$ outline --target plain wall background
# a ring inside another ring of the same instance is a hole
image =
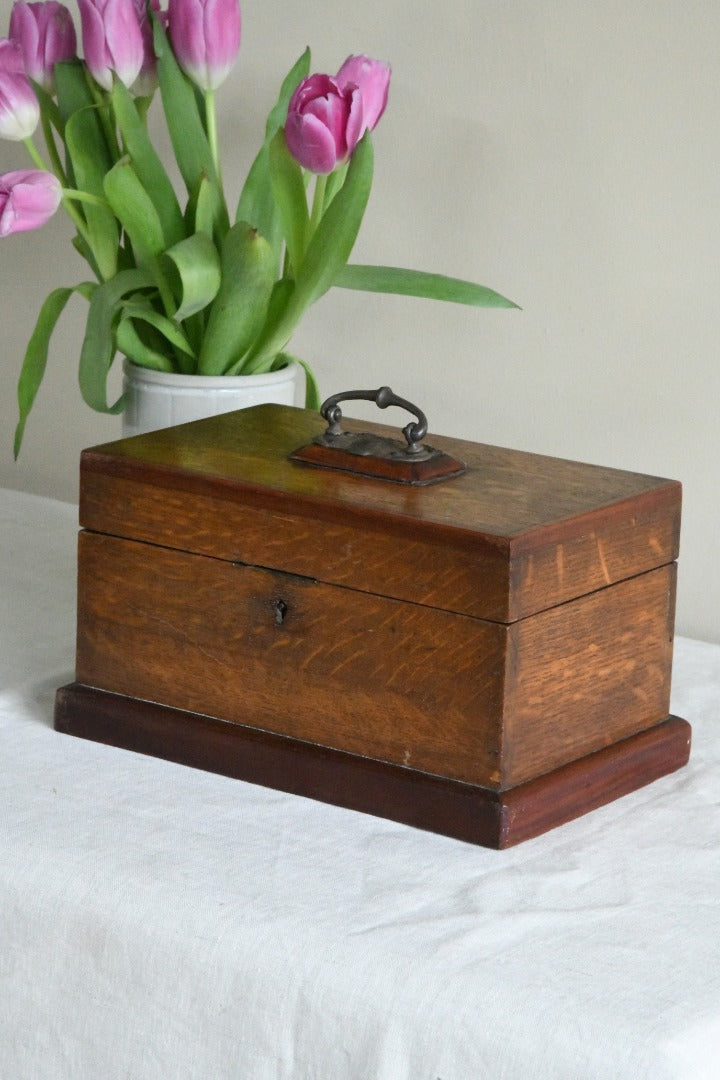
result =
[[[720,590],[715,549],[720,523],[717,489],[720,454],[718,341],[720,337],[720,6],[713,0],[454,0],[442,6],[428,0],[313,0],[244,0],[241,60],[219,95],[224,174],[228,193],[238,193],[281,79],[307,43],[313,48],[313,70],[335,71],[350,52],[366,52],[393,63],[390,105],[375,135],[375,183],[354,260],[402,265],[468,277],[495,288],[522,305],[522,311],[486,311],[415,300],[332,291],[309,313],[290,346],[314,365],[324,393],[386,383],[427,410],[432,431],[683,480],[684,504],[677,628],[683,634],[720,642]],[[41,302],[52,287],[84,280],[88,271],[70,247],[70,225],[60,214],[45,230],[0,242],[3,361],[0,370],[0,484],[70,500],[76,498],[78,453],[83,446],[119,437],[119,420],[91,413],[78,397],[75,372],[86,312],[82,301],[73,302],[58,329],[45,382],[28,425],[21,460],[12,462],[16,381],[23,352]],[[22,145],[0,143],[0,171],[27,167]],[[12,2],[0,0],[0,22],[6,27]]]

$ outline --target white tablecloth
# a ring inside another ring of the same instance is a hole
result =
[[[395,824],[54,733],[52,725],[53,690],[72,678],[74,639],[75,508],[45,499],[0,490],[0,585],[3,615],[0,645],[0,1078],[11,1080],[600,1080],[718,1080],[720,1066],[720,647],[681,639],[676,646],[673,710],[694,725],[694,748],[689,767],[564,828],[500,854]]]

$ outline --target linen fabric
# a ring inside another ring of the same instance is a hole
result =
[[[490,851],[381,820],[59,734],[51,728],[54,688],[73,679],[76,508],[46,499],[0,490],[0,580],[3,613],[0,640],[0,1075],[22,1080],[570,1080],[716,1080],[720,1073],[720,646],[680,639],[676,644],[672,710],[693,724],[694,746],[689,767],[568,825],[506,852]]]

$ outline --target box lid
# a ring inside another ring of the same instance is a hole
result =
[[[276,405],[264,405],[94,447],[82,453],[80,523],[86,529],[319,579],[324,582],[502,622],[511,622],[673,561],[678,554],[681,488],[675,481],[439,436],[428,436],[429,444],[467,463],[465,474],[422,488],[295,463],[288,456],[323,432],[326,422],[315,412]],[[348,429],[394,434],[387,426],[348,420]]]

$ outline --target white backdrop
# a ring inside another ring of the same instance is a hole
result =
[[[376,180],[354,259],[432,269],[478,280],[515,299],[523,311],[488,311],[333,291],[312,310],[293,340],[293,350],[315,364],[323,392],[386,383],[426,408],[433,431],[680,479],[685,491],[677,628],[684,634],[720,642],[720,589],[713,550],[720,526],[717,486],[720,454],[718,341],[720,337],[720,124],[720,6],[712,0],[451,0],[444,6],[428,0],[313,0],[245,0],[242,57],[219,97],[225,187],[239,189],[281,78],[307,43],[313,47],[314,69],[334,72],[349,52],[368,52],[394,65],[389,108],[375,134]],[[79,449],[118,436],[119,420],[92,414],[78,398],[75,370],[85,315],[81,300],[63,318],[19,463],[12,462],[16,377],[38,307],[51,287],[83,280],[86,268],[71,252],[69,225],[59,216],[40,233],[3,239],[0,250],[3,362],[0,371],[0,484],[70,499],[76,496]],[[0,145],[0,171],[26,166],[23,147],[7,142]],[[11,0],[0,0],[0,25],[6,27]]]

